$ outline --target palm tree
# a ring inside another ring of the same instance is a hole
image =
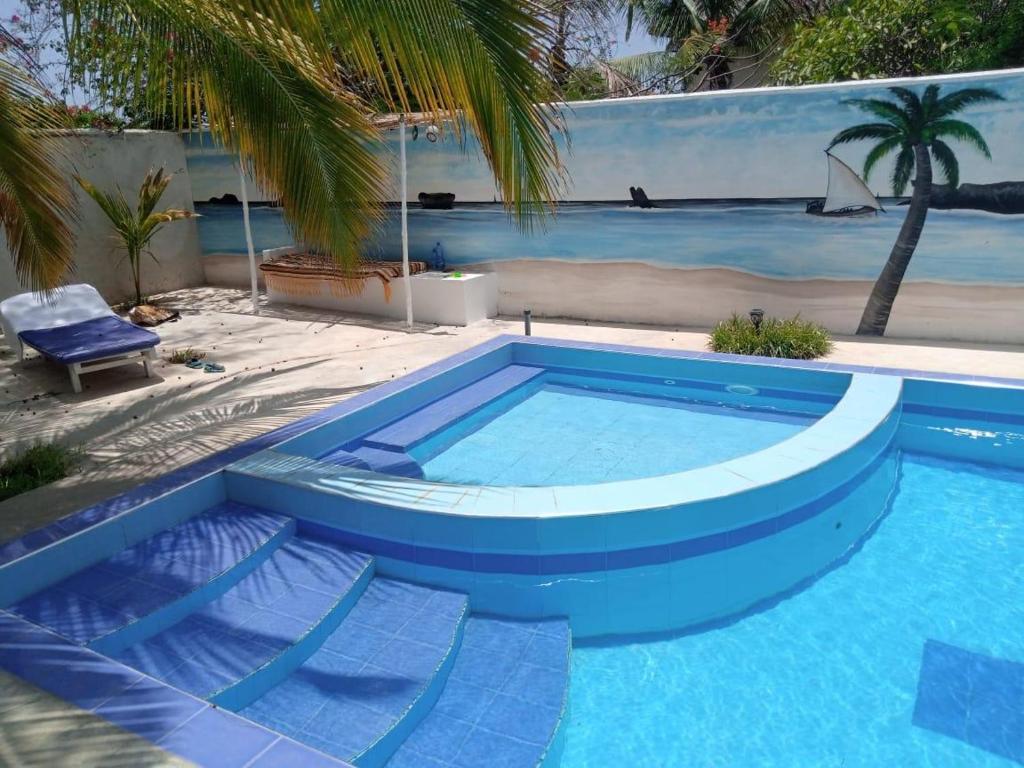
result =
[[[651,36],[667,39],[666,50],[671,56],[649,57],[628,62],[633,66],[654,64],[664,68],[666,60],[679,59],[670,63],[688,79],[695,79],[690,89],[718,90],[732,87],[736,70],[756,70],[796,20],[802,18],[810,19],[828,6],[830,0],[623,0],[626,7],[628,39],[635,16],[640,18]]]
[[[68,48],[72,68],[87,73],[98,96],[113,103],[144,103],[151,114],[166,115],[169,126],[185,130],[208,126],[216,140],[239,160],[260,185],[279,198],[296,237],[348,264],[357,259],[359,246],[382,216],[389,164],[373,120],[377,104],[395,112],[422,111],[447,124],[458,138],[474,133],[509,211],[525,226],[550,210],[550,201],[558,200],[564,179],[553,134],[562,129],[557,111],[541,104],[554,93],[540,63],[546,60],[552,32],[536,0],[242,0],[63,0],[69,17]],[[2,134],[22,122],[0,111],[0,163],[28,163],[25,144],[10,145]],[[58,268],[32,266],[52,255],[39,250],[25,252],[24,269],[39,276],[43,285],[54,284]]]
[[[64,126],[58,114],[47,102],[45,92],[26,71],[0,59],[0,223],[20,281],[36,289],[52,288],[59,284],[71,266],[73,238],[69,224],[74,220],[74,196],[58,166],[59,154],[53,131]]]
[[[156,206],[173,177],[161,168],[147,173],[140,187],[137,203],[134,209],[119,189],[115,192],[104,192],[82,177],[75,175],[75,180],[90,197],[96,202],[112,224],[124,250],[132,275],[135,294],[134,306],[142,305],[141,270],[142,255],[147,254],[156,259],[148,249],[152,240],[166,223],[194,217],[198,215],[188,210],[170,208],[162,211],[155,211]]]
[[[873,288],[857,330],[858,335],[884,335],[892,308],[926,220],[932,189],[932,157],[937,162],[948,184],[955,189],[959,183],[959,162],[945,138],[960,141],[975,147],[987,158],[991,158],[989,147],[978,130],[968,123],[951,117],[970,105],[1001,100],[1001,95],[988,88],[965,88],[940,96],[940,85],[929,85],[920,98],[913,90],[902,87],[889,88],[897,101],[878,99],[853,99],[843,101],[884,121],[857,125],[838,132],[829,146],[866,140],[878,141],[866,157],[863,172],[865,181],[878,161],[893,152],[897,153],[892,176],[893,193],[898,196],[903,194],[914,172],[913,191],[907,213],[889,257]]]

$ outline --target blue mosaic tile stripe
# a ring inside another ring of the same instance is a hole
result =
[[[913,719],[913,724],[947,736],[1024,765],[1024,663],[985,655],[934,640],[928,639],[924,646]]]
[[[243,710],[242,715],[328,753],[357,762],[361,767],[382,765],[401,742],[429,712],[446,681],[450,665],[458,651],[467,603],[465,595],[376,577],[341,625],[305,663],[286,679]]]
[[[389,768],[473,768],[484,765],[500,765],[506,768],[535,768],[543,763],[555,764],[556,755],[551,754],[557,743],[567,704],[571,642],[567,620],[553,620],[536,622],[503,620],[473,615],[467,622],[464,641],[449,680],[433,711],[404,743],[389,763]]]
[[[239,444],[80,511],[17,539],[0,544],[0,566],[13,561],[105,520],[113,518],[170,492],[225,468],[236,461],[279,444],[335,419],[380,401],[407,388],[512,344],[536,344],[554,347],[587,349],[723,362],[735,362],[774,367],[840,372],[866,372],[910,378],[1024,388],[1024,379],[939,373],[935,372],[743,356],[685,350],[678,350],[506,335],[502,335],[318,412]]]
[[[542,368],[512,364],[465,387],[453,394],[442,398],[389,425],[370,434],[363,439],[366,444],[396,452],[408,452],[414,445],[451,422],[466,415],[498,397],[530,381],[545,372]]]
[[[742,545],[802,523],[824,512],[851,494],[891,456],[889,449],[878,454],[872,462],[851,478],[822,496],[779,515],[739,528],[675,542],[617,550],[539,554],[524,552],[505,553],[484,551],[470,551],[413,544],[361,534],[306,520],[300,521],[300,529],[324,538],[336,540],[347,546],[378,556],[424,565],[476,572],[533,575],[557,575],[606,571],[661,564],[697,557]]]
[[[347,764],[229,713],[218,710],[195,698],[8,613],[0,610],[0,668],[52,694],[61,698],[204,768],[238,768],[297,765],[306,768],[351,768]]]

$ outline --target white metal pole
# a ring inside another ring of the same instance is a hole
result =
[[[406,317],[407,325],[411,328],[413,324],[412,286],[410,274],[409,259],[407,209],[407,177],[406,154],[406,125],[404,116],[401,116],[399,123],[400,136],[401,218],[403,272],[405,284]]]
[[[244,228],[248,254],[250,273],[252,307],[254,315],[259,315],[258,292],[258,281],[254,247],[250,223],[250,216],[244,167],[240,156],[239,168],[241,199],[242,203]]]

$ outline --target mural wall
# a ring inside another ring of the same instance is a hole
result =
[[[514,315],[529,305],[537,315],[706,327],[729,313],[760,305],[773,314],[803,314],[840,332],[1024,342],[1024,71],[993,74],[686,95],[572,104],[564,108],[571,146],[561,147],[571,181],[556,216],[530,235],[515,229],[497,198],[488,170],[472,142],[463,150],[450,136],[431,144],[422,134],[408,145],[411,257],[431,261],[441,251],[448,265],[499,272],[502,311]],[[231,197],[238,194],[239,178],[230,158],[205,149],[193,138],[187,152],[208,276],[244,280],[241,214]],[[279,209],[262,205],[253,212],[258,249],[291,243]],[[397,209],[366,253],[378,258],[400,258]],[[417,198],[419,193],[454,193],[451,210],[423,208]],[[898,242],[884,285],[874,286]],[[930,152],[913,152],[922,138],[932,143]],[[934,183],[928,188],[922,163],[930,165]],[[253,188],[250,199],[265,200],[266,195]]]

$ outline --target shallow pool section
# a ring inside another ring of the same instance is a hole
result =
[[[629,380],[556,373],[547,373],[451,424],[410,450],[410,455],[419,462],[426,480],[453,483],[530,486],[587,484],[657,476],[717,463],[779,443],[815,422],[824,408],[834,403],[832,398],[797,399],[797,393],[781,392],[762,395],[757,388],[725,384],[698,389],[695,382]]]
[[[769,609],[722,627],[669,640],[576,647],[574,654],[571,718],[562,768],[638,765],[651,766],[930,766],[940,768],[1013,766],[1024,762],[1024,639],[1021,600],[1024,590],[1024,472],[909,455],[903,457],[897,491],[886,517],[858,553],[810,587]]]

